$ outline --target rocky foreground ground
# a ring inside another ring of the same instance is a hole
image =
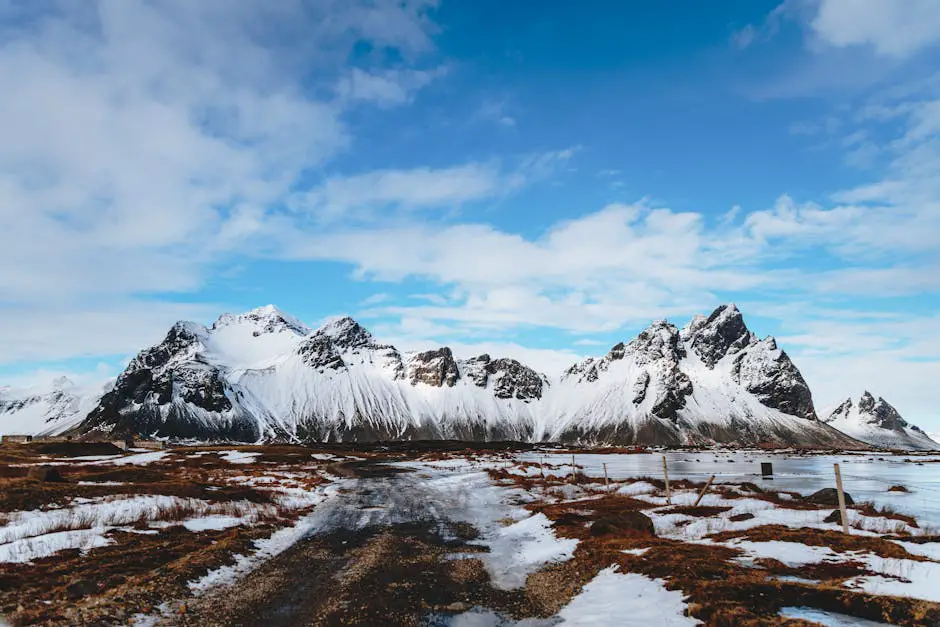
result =
[[[826,612],[898,625],[940,625],[940,536],[911,518],[858,502],[848,510],[852,534],[842,534],[831,493],[809,498],[751,483],[713,485],[696,506],[702,484],[673,480],[668,498],[661,478],[617,476],[608,481],[564,466],[520,458],[518,451],[445,446],[317,450],[301,447],[187,447],[165,451],[124,453],[104,444],[42,443],[0,446],[0,616],[13,625],[449,625],[474,616],[486,624],[547,624],[806,625]]]

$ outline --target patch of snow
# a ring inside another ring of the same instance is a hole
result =
[[[572,627],[610,624],[614,616],[616,624],[627,626],[693,626],[701,624],[699,620],[686,616],[687,606],[682,592],[667,590],[662,580],[652,579],[637,573],[620,574],[614,566],[603,570],[581,590],[558,615],[562,620],[559,625]]]
[[[522,587],[528,575],[546,564],[570,559],[578,543],[576,539],[557,538],[551,528],[551,522],[544,514],[539,513],[500,529],[482,541],[490,548],[490,553],[482,556],[485,565],[491,576],[493,585],[504,590]]]
[[[778,541],[756,542],[735,539],[725,543],[726,546],[744,551],[747,558],[752,560],[762,558],[774,559],[790,567],[798,567],[806,565],[819,563],[825,561],[840,560],[841,556],[828,547],[812,546],[792,542]]]
[[[257,457],[258,457],[262,454],[258,452],[250,452],[231,450],[233,451],[222,451],[218,453],[223,460],[229,463],[238,464],[244,464],[253,463]]]
[[[224,515],[212,515],[188,519],[183,522],[183,526],[190,531],[195,532],[210,530],[221,530],[232,527],[246,524],[250,521],[243,517],[236,517]]]
[[[117,486],[124,485],[124,482],[110,481],[79,481],[76,485],[85,486]]]
[[[907,550],[910,554],[922,556],[932,560],[940,562],[940,542],[920,543],[901,541],[894,541]]]
[[[658,488],[652,484],[645,481],[637,481],[626,485],[622,486],[617,489],[617,493],[630,496],[642,494],[650,494],[658,491]]]
[[[850,587],[856,587],[872,594],[910,597],[940,603],[940,586],[936,585],[940,578],[940,562],[924,562],[902,559],[891,559],[870,555],[864,558],[866,567],[879,575],[857,577],[845,583]]]
[[[0,563],[22,563],[49,556],[59,551],[69,549],[79,549],[84,552],[114,543],[103,535],[108,530],[103,528],[62,531],[31,537],[27,537],[9,542],[0,545]]]
[[[212,587],[230,584],[265,561],[283,552],[303,537],[317,529],[322,522],[318,512],[314,511],[300,518],[291,526],[277,530],[268,538],[255,541],[256,551],[250,555],[234,555],[235,564],[222,566],[211,571],[199,579],[188,583],[189,589],[197,595]],[[325,499],[337,497],[336,486],[327,486],[317,493],[321,501]]]
[[[158,451],[119,457],[105,462],[114,465],[145,465],[162,460],[171,453],[168,451]]]
[[[888,624],[859,618],[843,614],[806,607],[785,607],[780,610],[780,616],[784,618],[793,619],[798,619],[817,623],[826,627],[890,627]]]

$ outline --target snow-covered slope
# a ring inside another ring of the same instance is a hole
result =
[[[570,368],[549,394],[544,428],[547,439],[568,441],[682,444],[733,442],[746,445],[856,447],[860,444],[818,421],[807,384],[786,353],[778,348],[773,338],[759,339],[747,329],[740,311],[732,304],[717,308],[709,317],[696,316],[681,330],[665,321],[656,322],[627,344],[616,344],[604,358],[588,359]]]
[[[940,444],[932,439],[920,428],[906,422],[893,406],[880,397],[876,399],[866,390],[856,402],[849,398],[833,411],[825,421],[829,425],[859,440],[881,448],[919,450],[940,450]]]
[[[486,355],[458,362],[447,348],[404,356],[392,346],[377,343],[369,332],[349,317],[335,319],[313,332],[270,305],[238,316],[224,315],[209,328],[191,323],[177,323],[161,344],[140,353],[119,378],[113,391],[104,397],[79,430],[126,432],[177,438],[255,440],[263,439],[374,440],[426,438],[485,439],[526,439],[531,437],[533,419],[530,403],[537,400],[547,382],[542,376],[512,359],[492,359]]]
[[[694,319],[681,330],[665,322],[656,322],[628,344],[619,343],[604,357],[575,364],[556,382],[512,359],[483,356],[457,360],[448,347],[408,355],[378,341],[351,317],[335,318],[314,331],[271,305],[239,315],[225,314],[209,327],[187,322],[176,323],[161,343],[140,353],[79,428],[79,432],[133,433],[163,437],[252,441],[264,439],[355,441],[440,438],[475,440],[509,439],[662,444],[717,442],[748,444],[854,447],[860,444],[817,420],[810,392],[798,370],[771,337],[761,340],[748,330],[738,309],[730,305]]]
[[[112,382],[84,387],[76,385],[66,377],[61,377],[54,380],[50,386],[18,389],[7,387],[0,388],[0,435],[57,435],[79,424],[97,404]]]

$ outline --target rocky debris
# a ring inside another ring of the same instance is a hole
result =
[[[65,480],[56,467],[48,466],[40,466],[36,467],[32,467],[28,470],[27,477],[28,479],[41,482],[64,482]]]
[[[888,492],[909,493],[910,491],[908,488],[902,485],[892,485],[888,490]]]
[[[421,383],[435,387],[453,387],[456,383],[460,376],[459,370],[450,348],[442,347],[443,348],[418,353],[412,356],[407,365],[408,377],[412,385]]]
[[[838,491],[834,488],[824,488],[804,498],[804,501],[818,505],[833,506],[838,506]],[[849,493],[845,491],[844,495],[846,505],[853,505],[854,501]]]
[[[642,535],[655,536],[655,529],[652,519],[641,511],[625,510],[620,512],[603,516],[596,519],[590,528],[590,534],[595,537],[613,535]]]
[[[729,521],[734,522],[742,522],[748,520],[754,519],[755,515],[751,513],[743,513],[739,514],[733,515],[728,518]]]

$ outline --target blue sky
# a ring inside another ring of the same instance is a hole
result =
[[[663,316],[679,324],[726,301],[737,301],[755,332],[776,335],[809,379],[821,409],[868,388],[929,429],[940,430],[932,385],[940,376],[940,72],[940,5],[932,0],[802,0],[705,3],[428,1],[138,2],[103,0],[81,3],[0,1],[0,228],[0,383],[33,383],[67,371],[83,381],[112,376],[139,349],[158,340],[175,319],[213,320],[218,314],[272,303],[312,324],[331,314],[351,313],[382,337],[410,349],[446,343],[461,353],[507,353],[550,371],[608,347]]]

